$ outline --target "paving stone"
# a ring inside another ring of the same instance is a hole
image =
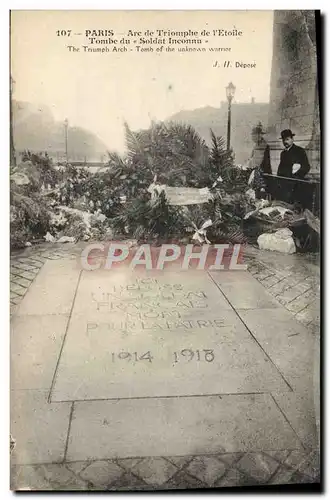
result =
[[[27,263],[32,266],[37,268],[41,268],[44,264],[45,260],[43,261],[41,261],[37,259],[29,259]]]
[[[239,469],[240,471],[262,483],[265,483],[271,476],[275,471],[279,464],[272,458],[262,453],[247,453],[238,462],[235,467]]]
[[[63,491],[67,490],[74,491],[83,491],[88,489],[87,483],[77,476],[70,470],[69,470],[65,464],[45,464],[38,467],[38,475],[42,477],[47,485],[49,485],[48,489],[55,491]]]
[[[79,477],[78,477],[74,475],[71,481],[65,484],[62,484],[54,483],[54,487],[53,490],[56,491],[68,491],[72,492],[77,491],[86,491],[89,489],[88,484]]]
[[[296,450],[292,450],[288,457],[287,458],[284,462],[284,464],[295,470],[299,468],[301,464],[305,463],[308,456],[308,452],[307,454],[305,449],[297,449]]]
[[[309,328],[312,323],[312,321],[310,321],[310,318],[300,316],[297,318],[295,314],[295,319],[307,329],[309,329]]]
[[[11,466],[10,483],[10,488],[12,491],[25,490],[29,489],[35,491],[52,490],[53,488],[50,483],[46,479],[43,474],[39,469],[38,466],[25,465],[25,466]]]
[[[281,464],[283,463],[291,452],[291,450],[281,450],[277,451],[266,451],[264,452],[265,454],[270,456],[274,459]]]
[[[248,271],[254,276],[260,272],[260,268],[259,267],[254,265],[249,265],[248,263]]]
[[[225,464],[213,456],[204,456],[200,457],[197,457],[193,459],[185,470],[191,474],[192,476],[196,477],[207,485],[211,486],[221,477],[222,477],[228,468]]]
[[[224,462],[228,465],[231,466],[237,462],[243,455],[243,453],[225,453],[217,456],[220,460]]]
[[[284,463],[284,464],[293,469],[300,472],[302,474],[310,476],[312,479],[318,476],[320,472],[320,456],[318,450],[309,451],[301,450],[293,450],[287,458]]]
[[[311,288],[310,285],[302,283],[298,283],[300,284],[294,286],[289,289],[285,290],[281,295],[281,299],[288,303],[300,296],[305,292],[306,292]]]
[[[305,447],[314,448],[317,444],[318,440],[315,414],[313,390],[308,390],[304,393],[300,393],[273,394],[274,397],[277,403],[285,415]]]
[[[58,275],[65,276],[74,274],[78,274],[81,270],[81,265],[78,259],[71,259],[66,256],[58,260],[50,260],[46,261],[43,267],[43,272],[48,276]]]
[[[22,300],[22,297],[19,295],[13,292],[11,292],[10,295],[10,302],[16,305],[17,304]]]
[[[281,296],[276,296],[276,300],[282,305],[285,307],[287,302],[286,301],[286,300],[281,298]]]
[[[276,284],[281,280],[281,278],[275,275],[270,275],[270,276],[264,279],[262,279],[261,284],[267,288],[271,287]]]
[[[277,284],[276,284],[269,288],[268,290],[270,294],[275,296],[278,295],[283,294],[284,291],[290,288],[296,284],[298,283],[296,282],[298,281],[287,278],[280,280]]]
[[[71,470],[74,474],[78,475],[81,472],[89,465],[90,465],[90,461],[82,461],[80,462],[66,462],[65,464],[67,468]]]
[[[61,274],[57,273],[51,274],[45,264],[38,274],[35,280],[29,288],[28,292],[21,303],[17,312],[18,315],[36,315],[59,314],[66,314],[70,313],[79,277],[79,270],[73,270],[71,274]],[[47,264],[51,264],[49,261]]]
[[[39,265],[40,263],[39,261],[35,261],[33,258],[29,257],[20,257],[17,259],[17,263],[18,262],[25,265],[25,264],[35,266],[33,267],[37,267],[35,263],[36,262],[38,262]]]
[[[35,277],[39,271],[40,270],[35,270],[34,272],[30,271],[23,271],[19,273],[20,277],[24,278],[30,281],[33,281]]]
[[[122,476],[110,484],[106,488],[107,490],[122,491],[135,491],[144,490],[148,488],[148,485],[141,479],[129,472],[124,472]]]
[[[302,474],[298,471],[296,471],[292,476],[291,478],[292,484],[298,484],[296,483],[304,484],[308,484],[314,482],[313,479],[306,475]]]
[[[175,465],[178,469],[182,468],[188,464],[193,458],[192,456],[188,456],[180,457],[175,456],[171,457],[166,457],[167,459],[168,460]]]
[[[309,305],[304,309],[295,315],[295,316],[297,320],[303,322],[301,323],[308,324],[312,322],[312,321],[315,322],[319,316],[319,311],[314,308],[313,306]]]
[[[286,304],[286,308],[291,311],[295,313],[297,313],[301,311],[312,302],[315,298],[315,294],[313,290],[309,290],[290,302]]]
[[[39,252],[35,252],[35,250],[31,255],[32,260],[38,262],[39,262],[43,264],[47,259],[44,257]]]
[[[184,489],[201,488],[205,488],[207,485],[196,478],[191,476],[191,475],[182,470],[180,470],[165,484],[162,485],[162,488],[171,489]]]
[[[45,259],[46,260],[50,259],[49,258],[52,254],[52,252],[50,251],[43,251],[37,254],[40,257]]]
[[[216,487],[232,487],[251,486],[259,484],[256,479],[247,476],[241,472],[236,469],[232,468],[221,478],[213,485]]]
[[[41,389],[48,390],[51,386],[53,377],[64,336],[68,320],[68,316],[62,315],[50,315],[46,316],[15,316],[11,322],[11,340],[10,344],[11,364],[11,390],[32,389]]]
[[[106,487],[117,479],[124,474],[123,469],[111,461],[94,461],[89,465],[80,473],[80,477],[98,487]]]
[[[28,280],[24,278],[20,277],[16,276],[18,277],[14,277],[11,281],[11,283],[14,283],[26,288],[28,288],[30,286],[31,282],[31,280]]]
[[[299,467],[298,468],[299,472],[312,478],[315,479],[320,475],[320,452],[317,450],[313,450],[308,456],[305,462],[301,463]]]
[[[256,274],[254,274],[254,276],[258,281],[262,281],[268,278],[275,276],[275,273],[269,270],[264,270]]]
[[[308,324],[307,328],[311,331],[314,336],[319,336],[320,334],[320,324],[319,324],[316,322],[312,321],[312,322]]]
[[[29,264],[20,262],[15,262],[14,266],[20,270],[27,271],[34,271],[39,268],[38,267],[34,265]]]
[[[12,261],[11,263],[10,268],[10,274],[15,276],[20,275],[21,270],[13,265]]]
[[[71,403],[53,404],[47,404],[48,391],[34,391],[26,390],[11,392],[11,433],[16,441],[16,446],[12,452],[11,459],[11,464],[43,464],[53,462],[58,462],[63,461],[69,422],[71,407]]]
[[[272,296],[268,294],[268,291],[253,277],[249,280],[237,280],[237,282],[225,282],[221,281],[221,278],[217,277],[215,273],[211,273],[221,290],[234,308],[243,309],[256,309],[275,308],[279,307],[278,302],[274,300]]]
[[[16,260],[12,261],[11,262],[11,272],[15,274],[21,273],[19,272],[22,271],[26,270],[25,268],[25,264],[23,264]]]
[[[177,468],[164,458],[158,457],[145,458],[132,468],[132,472],[136,475],[140,477],[148,484],[160,486],[167,481],[177,472]]]
[[[50,484],[54,483],[58,483],[62,485],[69,484],[73,482],[75,474],[67,468],[65,464],[47,464],[39,466],[39,470],[43,476]]]
[[[309,387],[312,391],[313,385],[313,370],[315,341],[308,331],[300,323],[295,320],[289,312],[282,309],[267,309],[262,315],[259,310],[238,310],[238,313],[259,343],[288,383],[294,388]]]
[[[299,482],[299,477],[293,477],[295,471],[283,465],[280,465],[276,472],[270,479],[267,484],[277,485],[281,485],[297,483],[302,482],[303,477],[300,477],[300,481]]]
[[[25,294],[27,290],[26,288],[13,282],[11,282],[10,285],[10,292],[16,293],[17,295],[21,296],[25,295]]]
[[[117,459],[117,463],[126,470],[129,471],[136,465],[144,459],[138,458],[127,458],[125,459]]]
[[[17,305],[13,304],[11,304],[10,307],[10,314],[11,316],[14,315],[17,309]]]
[[[317,326],[320,327],[320,317],[318,314],[312,321],[309,325],[311,327]]]
[[[301,444],[270,395],[257,395],[231,395],[219,397],[142,399],[132,400],[79,402],[75,403],[75,410],[71,425],[67,456],[68,461],[138,456],[144,457],[157,456],[161,449],[164,457],[205,454],[248,451],[252,448],[257,451],[267,449],[301,448]],[[144,422],[143,426],[136,426],[136,414]],[[88,433],[86,433],[86,421],[88,421]]]

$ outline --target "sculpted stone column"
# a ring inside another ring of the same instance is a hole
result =
[[[319,147],[320,128],[317,80],[317,63],[315,17],[314,11],[299,11],[275,11],[273,27],[273,51],[268,130],[269,134],[268,139],[271,149],[272,172],[276,174],[282,145],[280,138],[281,129],[289,128],[296,134],[295,142],[306,149],[311,165],[311,175],[319,173]]]

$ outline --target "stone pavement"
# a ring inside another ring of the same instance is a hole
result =
[[[274,254],[271,252],[261,251],[252,247],[248,247],[245,253],[245,260],[248,264],[248,269],[251,273],[286,309],[292,313],[297,320],[312,330],[315,334],[319,334],[320,326],[320,276],[319,259],[318,255],[308,254],[285,255],[281,254]]]
[[[75,258],[82,246],[50,247],[44,246],[13,255],[11,269],[12,296],[11,343],[11,432],[16,444],[12,454],[11,488],[42,490],[156,490],[319,482],[319,361],[318,306],[315,299],[318,288],[318,265],[300,256],[271,257],[249,248],[247,255],[250,272],[193,272],[143,276],[124,273],[109,276],[109,271],[86,272],[80,270]]]

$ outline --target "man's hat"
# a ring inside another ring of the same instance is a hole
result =
[[[289,129],[286,129],[281,132],[281,138],[282,140],[288,137],[292,137],[296,135]]]

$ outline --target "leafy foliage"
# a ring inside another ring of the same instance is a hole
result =
[[[49,208],[45,200],[37,193],[31,194],[28,196],[17,192],[13,191],[11,193],[10,208],[10,239],[11,247],[16,248],[24,247],[26,242],[29,241],[40,238],[48,231],[49,227],[50,217]]]
[[[170,240],[190,237],[208,219],[212,219],[212,225],[208,230],[208,237],[214,242],[242,242],[241,220],[247,210],[248,202],[244,194],[247,186],[247,174],[235,167],[232,151],[227,152],[223,138],[215,136],[211,129],[211,148],[190,125],[175,123],[153,123],[147,130],[133,131],[125,124],[127,152],[123,157],[114,152],[110,153],[107,168],[92,175],[87,170],[67,164],[60,170],[56,169],[47,155],[36,155],[26,151],[19,175],[27,175],[28,184],[11,182],[11,216],[13,244],[44,235],[49,230],[58,235],[73,236],[77,239],[93,237],[101,239],[107,234],[112,234],[112,227],[118,234],[146,241],[163,239]],[[185,207],[170,206],[163,193],[151,199],[147,189],[156,177],[157,183],[175,187],[210,188],[214,195],[214,201],[200,205]],[[86,223],[85,213],[96,214]],[[63,212],[62,205],[70,208],[71,212]],[[48,188],[46,193],[41,192],[44,185]]]
[[[42,153],[38,154],[32,153],[29,151],[25,151],[22,156],[22,161],[27,167],[28,165],[32,166],[31,171],[33,170],[36,175],[37,173],[37,180],[35,177],[36,184],[39,189],[43,185],[48,186],[55,187],[59,180],[59,173],[55,168],[52,161],[49,157],[47,153],[43,154]]]
[[[139,240],[146,240],[162,238],[171,238],[177,235],[178,230],[184,231],[184,222],[181,215],[180,209],[168,205],[163,192],[159,196],[151,201],[148,194],[132,200],[126,205],[121,215],[115,217],[112,221],[114,229],[124,234],[128,234]]]

